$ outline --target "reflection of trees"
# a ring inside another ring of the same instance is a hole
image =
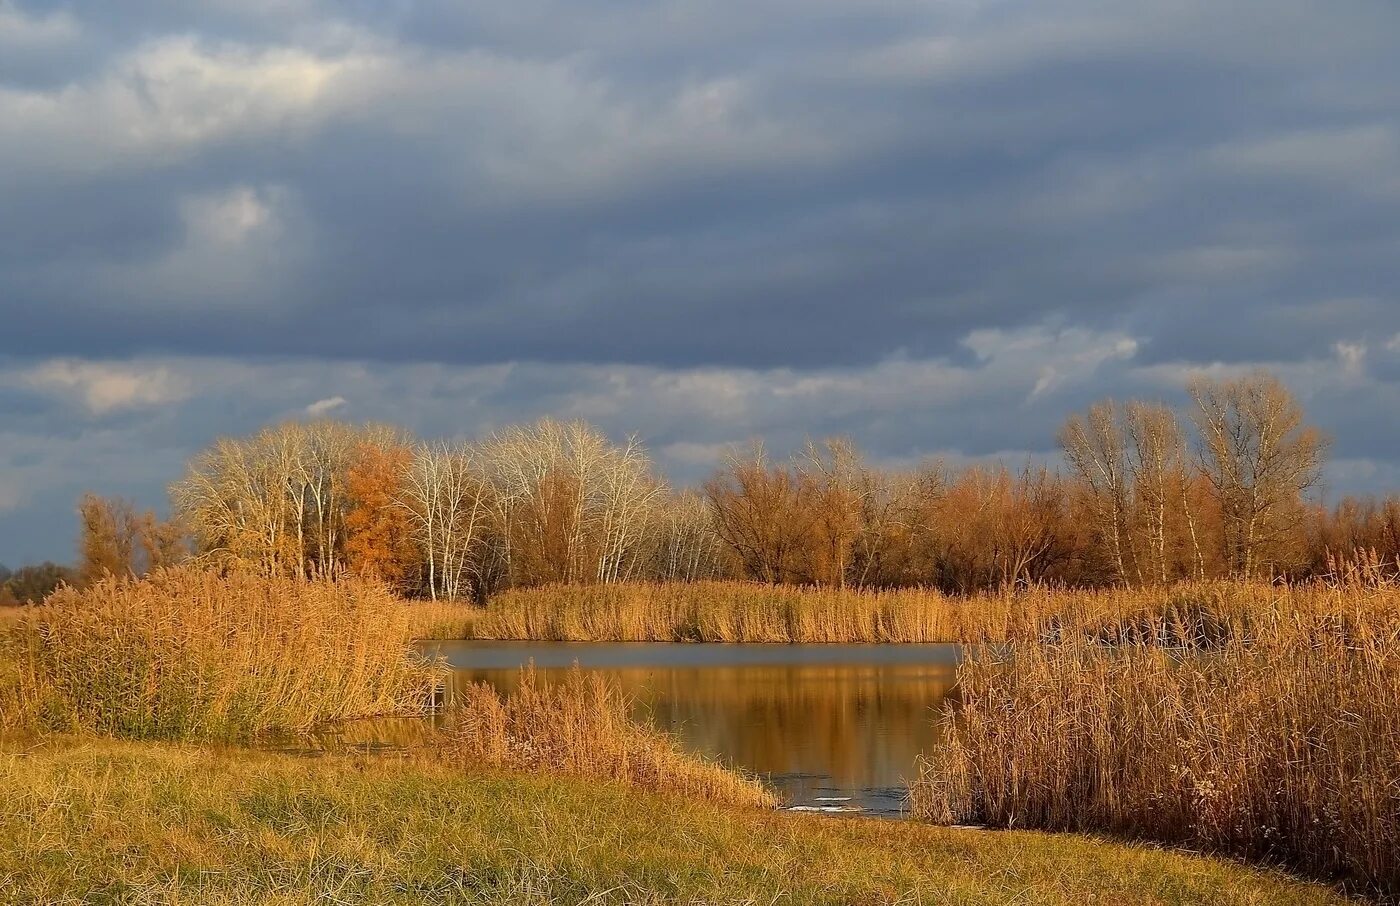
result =
[[[607,671],[634,700],[638,715],[678,734],[689,748],[719,756],[744,768],[766,773],[813,773],[830,775],[838,784],[853,786],[891,786],[910,776],[918,754],[931,750],[939,735],[938,715],[955,679],[951,665],[786,665],[688,668],[616,668]],[[519,681],[518,670],[458,671],[457,684],[484,680],[508,690]],[[567,670],[539,670],[548,681],[567,675]]]

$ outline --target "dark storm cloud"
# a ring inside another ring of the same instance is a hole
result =
[[[152,4],[9,9],[56,54],[71,43],[101,50],[107,62],[49,90],[13,86],[11,130],[35,120],[40,134],[12,151],[1,284],[13,328],[6,351],[42,356],[146,353],[269,354],[470,362],[515,360],[815,366],[876,361],[895,352],[946,355],[969,330],[1060,317],[1101,326],[1151,322],[1162,305],[1223,304],[1256,322],[1276,306],[1387,293],[1396,282],[1397,142],[1392,97],[1372,83],[1400,69],[1387,53],[1400,16],[1378,4],[1318,10],[1279,4],[1120,7],[1087,3],[894,5],[874,14],[841,3],[724,7],[601,3],[465,13],[460,5]],[[200,266],[188,204],[242,188],[280,193],[263,214],[288,234],[237,279]],[[1259,350],[1294,355],[1334,339],[1305,327],[1253,333]],[[1152,348],[1156,356],[1220,358],[1219,338],[1166,332]]]
[[[1046,455],[1064,412],[1106,392],[1178,398],[1192,368],[1268,365],[1287,375],[1336,437],[1342,485],[1364,487],[1396,472],[1390,425],[1400,416],[1400,11],[1392,2],[907,2],[785,0],[751,3],[522,0],[518,3],[0,2],[0,402],[6,422],[0,470],[0,543],[27,533],[45,551],[70,534],[71,497],[82,480],[154,500],[169,466],[209,439],[343,397],[336,414],[409,420],[424,434],[471,434],[546,411],[592,418],[614,432],[641,430],[675,475],[702,475],[718,446],[760,432],[791,445],[808,433],[849,432],[880,457]]]

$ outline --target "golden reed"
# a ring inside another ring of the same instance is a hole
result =
[[[474,684],[458,691],[447,732],[451,747],[462,762],[533,772],[543,772],[622,782],[647,790],[675,792],[710,801],[761,807],[776,807],[778,799],[756,781],[718,764],[681,752],[673,738],[634,722],[627,702],[614,683],[574,668],[562,683],[540,681],[532,668],[522,671],[520,684],[506,695],[485,684]]]
[[[1207,582],[1145,589],[1076,590],[1044,588],[961,597],[944,595],[932,589],[865,590],[716,581],[691,583],[638,583],[607,585],[554,585],[507,591],[482,608],[463,604],[419,602],[406,603],[417,637],[506,640],[815,643],[958,642],[1055,639],[1068,627],[1100,627],[1104,634],[1127,640],[1155,632],[1165,633],[1163,640],[1189,645],[1202,644],[1257,619],[1269,620],[1286,617],[1299,591],[1260,583]]]
[[[1061,621],[1051,643],[982,646],[958,668],[958,695],[944,749],[927,761],[911,790],[913,812],[928,821],[1056,830],[1102,832],[1197,846],[1297,869],[1318,877],[1347,880],[1386,896],[1400,895],[1400,591],[1395,586],[1293,587],[1258,585],[1215,586],[1171,611],[1146,592],[1138,612],[1117,620]]]
[[[12,729],[72,729],[139,737],[202,737],[276,731],[302,731],[328,721],[394,713],[420,713],[429,707],[441,677],[441,669],[414,653],[408,615],[383,585],[350,579],[337,582],[213,574],[189,567],[157,572],[144,580],[108,578],[82,590],[63,588],[27,614],[0,657],[10,664],[9,707],[1,718]]]

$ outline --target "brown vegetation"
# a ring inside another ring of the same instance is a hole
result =
[[[699,583],[639,583],[605,586],[556,585],[507,592],[498,596],[465,628],[470,638],[512,640],[718,642],[928,642],[960,639],[960,613],[982,605],[955,601],[936,592],[915,590],[876,591],[771,585],[741,582],[703,582]]]
[[[1137,614],[1114,620],[1064,621],[1056,644],[1025,644],[981,649],[958,669],[959,700],[944,751],[933,754],[912,791],[916,815],[936,821],[1072,831],[1101,831],[1205,847],[1268,862],[1283,862],[1320,876],[1349,878],[1391,895],[1400,893],[1400,636],[1400,588],[1362,585],[1285,588],[1221,585],[1214,594],[1166,612],[1146,594]]]
[[[157,572],[143,580],[109,577],[83,590],[62,589],[27,614],[12,644],[17,706],[0,716],[12,728],[63,728],[142,737],[214,736],[276,730],[297,731],[336,719],[425,710],[441,675],[412,651],[408,618],[395,599],[378,583],[218,575],[182,568]]]
[[[515,689],[505,696],[486,684],[475,684],[457,691],[448,732],[454,754],[465,763],[624,782],[646,790],[676,792],[704,800],[751,806],[774,807],[778,799],[761,785],[719,765],[681,752],[672,738],[633,722],[626,699],[603,678],[574,669],[563,683],[545,683],[528,669]]]
[[[83,583],[95,582],[107,576],[135,576],[180,563],[189,556],[184,530],[178,522],[161,520],[151,511],[139,511],[132,502],[119,498],[106,498],[87,493],[80,501],[78,509],[81,528],[77,580]]]
[[[1065,589],[1045,586],[968,595],[947,595],[932,589],[865,590],[739,582],[639,583],[605,586],[557,585],[503,592],[484,608],[407,603],[416,627],[436,629],[418,637],[511,640],[819,643],[1056,641],[1075,630],[1105,641],[1130,641],[1149,636],[1163,644],[1201,647],[1235,628],[1292,618],[1294,607],[1316,608],[1322,584],[1282,585],[1221,580],[1142,588]],[[1346,574],[1361,575],[1354,564]]]
[[[907,469],[876,468],[845,438],[811,442],[790,460],[771,457],[760,444],[731,451],[701,493],[668,488],[635,438],[616,444],[587,424],[551,421],[504,429],[478,442],[417,443],[396,428],[323,422],[282,424],[243,439],[224,439],[194,459],[172,492],[178,521],[192,533],[196,557],[219,568],[295,576],[348,573],[381,578],[405,597],[481,601],[500,591],[541,585],[745,579],[768,583],[867,588],[933,587],[957,595],[1047,583],[1079,587],[1142,586],[1220,578],[1307,578],[1324,574],[1329,557],[1352,557],[1364,550],[1393,561],[1400,556],[1400,505],[1392,500],[1347,500],[1328,513],[1309,501],[1326,445],[1279,380],[1261,371],[1231,380],[1197,380],[1189,418],[1157,403],[1104,401],[1068,419],[1060,435],[1068,469],[988,463],[955,470],[933,461]],[[138,572],[179,552],[172,528],[122,501],[84,500],[83,577]]]

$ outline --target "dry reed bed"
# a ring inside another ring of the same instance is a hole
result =
[[[807,643],[991,642],[1014,640],[1056,641],[1080,634],[1101,641],[1208,647],[1255,626],[1305,615],[1346,614],[1349,604],[1324,588],[1275,586],[1267,583],[1206,582],[1158,588],[1085,591],[1047,588],[963,597],[950,597],[928,589],[869,590],[782,586],[737,582],[546,586],[505,592],[483,609],[454,605],[409,604],[418,627],[435,626],[460,638],[510,640]]]
[[[580,641],[752,642],[848,642],[939,641],[957,637],[956,610],[944,596],[925,591],[870,592],[777,586],[738,582],[703,582],[699,583],[643,583],[612,585],[560,585],[509,591],[495,598],[469,629],[472,638]]]
[[[26,616],[9,653],[18,703],[0,717],[12,729],[77,729],[139,737],[240,735],[265,731],[301,731],[332,720],[396,713],[422,713],[430,704],[442,671],[414,653],[408,617],[384,586],[355,580],[337,582],[216,575],[188,568],[159,572],[144,580],[108,578],[84,590],[62,589]]]
[[[456,640],[475,638],[474,628],[486,612],[482,608],[472,604],[442,600],[408,600],[402,604],[407,614],[413,639],[422,640]]]
[[[458,692],[448,730],[450,752],[463,763],[623,782],[650,791],[679,793],[712,802],[772,808],[779,803],[776,797],[754,780],[719,765],[682,752],[673,738],[633,722],[628,703],[615,684],[574,668],[564,682],[550,683],[538,679],[533,669],[524,670],[519,685],[505,696],[486,684],[474,684]]]
[[[944,750],[926,764],[911,791],[915,815],[937,822],[1073,831],[1099,831],[1196,846],[1293,867],[1316,877],[1344,879],[1389,897],[1400,897],[1400,592],[1394,589],[1312,587],[1264,592],[1258,588],[1237,587],[1232,598],[1215,603],[1208,643],[1188,652],[1166,647],[1190,640],[1190,621],[1136,617],[1122,625],[1062,626],[1064,643],[982,647],[959,668],[959,700]]]

